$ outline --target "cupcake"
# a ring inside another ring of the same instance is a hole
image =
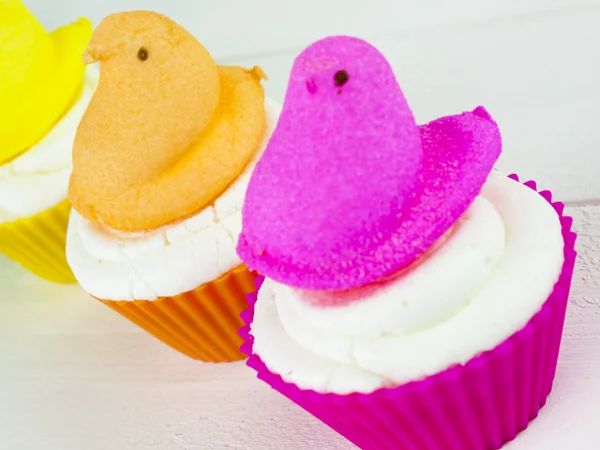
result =
[[[86,292],[173,348],[195,359],[210,362],[226,362],[245,358],[239,349],[242,341],[237,332],[242,323],[238,314],[247,307],[246,295],[254,290],[253,277],[234,250],[241,228],[241,208],[250,174],[264,147],[279,114],[279,105],[265,98],[261,81],[265,76],[258,67],[248,70],[238,67],[217,66],[206,49],[190,34],[167,17],[153,12],[135,11],[109,15],[95,30],[84,56],[85,62],[100,62],[100,82],[79,126],[73,149],[73,171],[69,187],[69,198],[73,206],[67,237],[67,258],[77,280]]]
[[[243,208],[243,227],[237,250],[245,264],[266,277],[257,294],[249,297],[250,309],[242,315],[246,325],[239,333],[247,340],[242,348],[261,379],[363,449],[496,449],[515,437],[538,413],[552,388],[575,255],[571,218],[562,215],[563,204],[552,202],[550,191],[537,192],[535,182],[521,184],[516,176],[507,177],[492,169],[501,151],[501,137],[496,123],[483,107],[418,126],[385,58],[366,42],[348,37],[329,37],[310,46],[295,60],[282,112],[270,141],[251,178]]]
[[[70,207],[67,198],[68,185],[71,168],[71,151],[77,126],[94,91],[97,79],[93,71],[86,71],[81,57],[92,33],[91,23],[85,18],[48,33],[20,0],[0,1],[0,95],[2,105],[0,116],[0,251],[33,273],[50,281],[68,283],[75,281],[65,257],[65,238]]]

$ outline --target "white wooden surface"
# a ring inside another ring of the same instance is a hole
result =
[[[49,29],[84,14],[97,22],[106,14],[123,9],[153,9],[167,13],[199,37],[220,63],[260,64],[270,77],[266,92],[278,100],[283,98],[289,69],[296,53],[316,38],[335,33],[354,34],[371,40],[390,58],[419,122],[484,104],[498,120],[504,135],[505,149],[499,168],[534,178],[566,200],[580,236],[578,261],[554,391],[538,419],[507,448],[513,450],[594,450],[600,446],[600,267],[600,141],[597,122],[600,117],[600,62],[600,2],[593,0],[386,0],[366,2],[362,0],[253,0],[106,0],[102,2],[71,0],[25,0]],[[141,449],[180,450],[215,449],[283,450],[288,449],[352,449],[351,445],[308,414],[259,382],[244,364],[203,365],[177,354],[97,302],[91,300],[77,287],[62,287],[40,281],[0,257],[0,450],[118,450]]]

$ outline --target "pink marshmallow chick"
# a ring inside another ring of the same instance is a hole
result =
[[[326,38],[311,45],[298,56],[293,66],[281,115],[269,143],[250,180],[243,209],[243,228],[237,248],[238,254],[249,267],[274,280],[294,287],[312,290],[342,290],[363,286],[390,275],[412,263],[443,235],[466,210],[479,193],[501,151],[501,138],[497,125],[483,107],[459,115],[441,118],[423,126],[418,126],[385,57],[367,42],[351,37],[339,36]]]

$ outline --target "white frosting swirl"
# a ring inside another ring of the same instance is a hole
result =
[[[279,116],[281,106],[273,100],[266,99],[266,128],[258,150],[239,176],[213,204],[194,216],[176,224],[166,226],[146,234],[138,234],[111,232],[101,229],[81,216],[76,211],[72,210],[67,237],[67,259],[76,278],[85,291],[96,297],[109,300],[154,300],[160,297],[179,295],[219,277],[242,263],[235,250],[242,226],[241,212],[246,190],[252,170],[262,154]]]
[[[10,222],[35,215],[57,205],[67,198],[69,180],[72,169],[72,147],[78,125],[92,97],[98,82],[98,71],[94,66],[86,69],[82,93],[77,101],[71,108],[40,142],[24,153],[7,164],[0,166],[0,223]]]
[[[393,386],[435,374],[455,364],[463,364],[482,352],[493,348],[520,329],[541,307],[551,292],[562,268],[564,244],[558,214],[540,195],[519,183],[493,172],[482,190],[482,194],[438,246],[407,270],[380,284],[344,293],[308,293],[266,279],[260,291],[251,332],[255,339],[254,350],[271,370],[299,387],[332,393],[370,392],[382,387]],[[354,300],[340,307],[340,300]]]

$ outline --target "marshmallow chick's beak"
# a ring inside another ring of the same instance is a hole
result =
[[[82,56],[82,60],[84,64],[89,65],[87,64],[92,64],[98,61],[97,55],[88,47],[85,51]]]

